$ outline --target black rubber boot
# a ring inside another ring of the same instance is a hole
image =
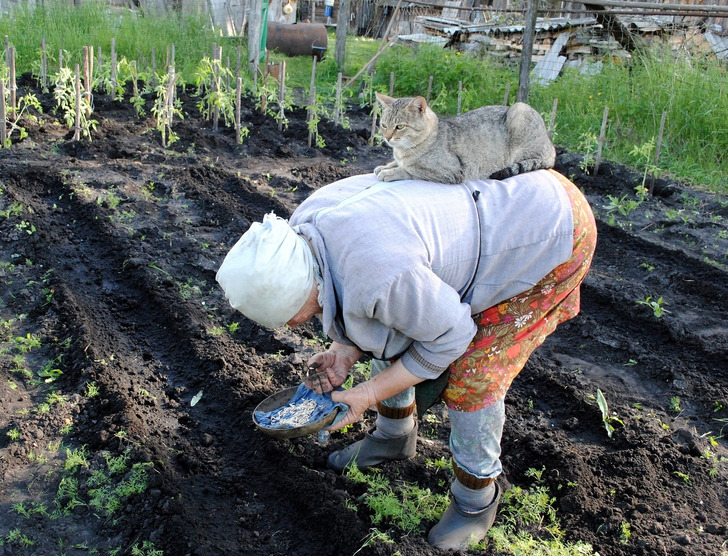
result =
[[[495,519],[501,493],[500,488],[496,482],[494,500],[485,508],[478,512],[466,512],[459,507],[455,499],[452,499],[450,505],[440,520],[430,531],[428,535],[428,543],[432,546],[442,549],[466,550],[471,546],[485,538]]]
[[[416,444],[418,428],[416,422],[414,427],[409,434],[402,437],[388,440],[377,439],[368,432],[362,440],[354,443],[341,450],[336,451],[330,454],[327,461],[329,467],[337,472],[341,472],[348,465],[354,462],[360,470],[387,461],[408,459],[416,455]]]

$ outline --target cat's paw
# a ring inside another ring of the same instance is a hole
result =
[[[390,169],[383,169],[377,174],[377,178],[381,181],[388,182],[407,179],[409,177],[403,173],[399,168],[394,168]]]

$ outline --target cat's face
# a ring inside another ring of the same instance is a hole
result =
[[[380,125],[380,130],[385,141],[392,148],[407,148],[416,145],[422,141],[423,136],[427,134],[429,130],[428,122],[426,118],[426,104],[422,97],[394,99],[377,94],[378,99],[383,106]]]

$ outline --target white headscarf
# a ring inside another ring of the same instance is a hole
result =
[[[253,223],[228,253],[218,271],[216,277],[232,307],[251,319],[268,328],[276,328],[288,322],[304,305],[312,289],[314,278],[314,262],[311,250],[305,240],[294,231],[287,221],[271,213],[265,215],[262,223]]]

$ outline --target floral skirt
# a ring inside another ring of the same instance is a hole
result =
[[[559,324],[576,316],[580,308],[580,285],[587,273],[595,251],[597,231],[593,214],[587,200],[575,185],[555,171],[550,171],[564,186],[572,205],[574,225],[574,246],[571,258],[554,269],[531,289],[473,316],[478,327],[475,337],[464,354],[451,364],[447,386],[441,396],[449,408],[458,411],[474,411],[486,408],[504,397],[512,381],[525,365],[531,354]]]

